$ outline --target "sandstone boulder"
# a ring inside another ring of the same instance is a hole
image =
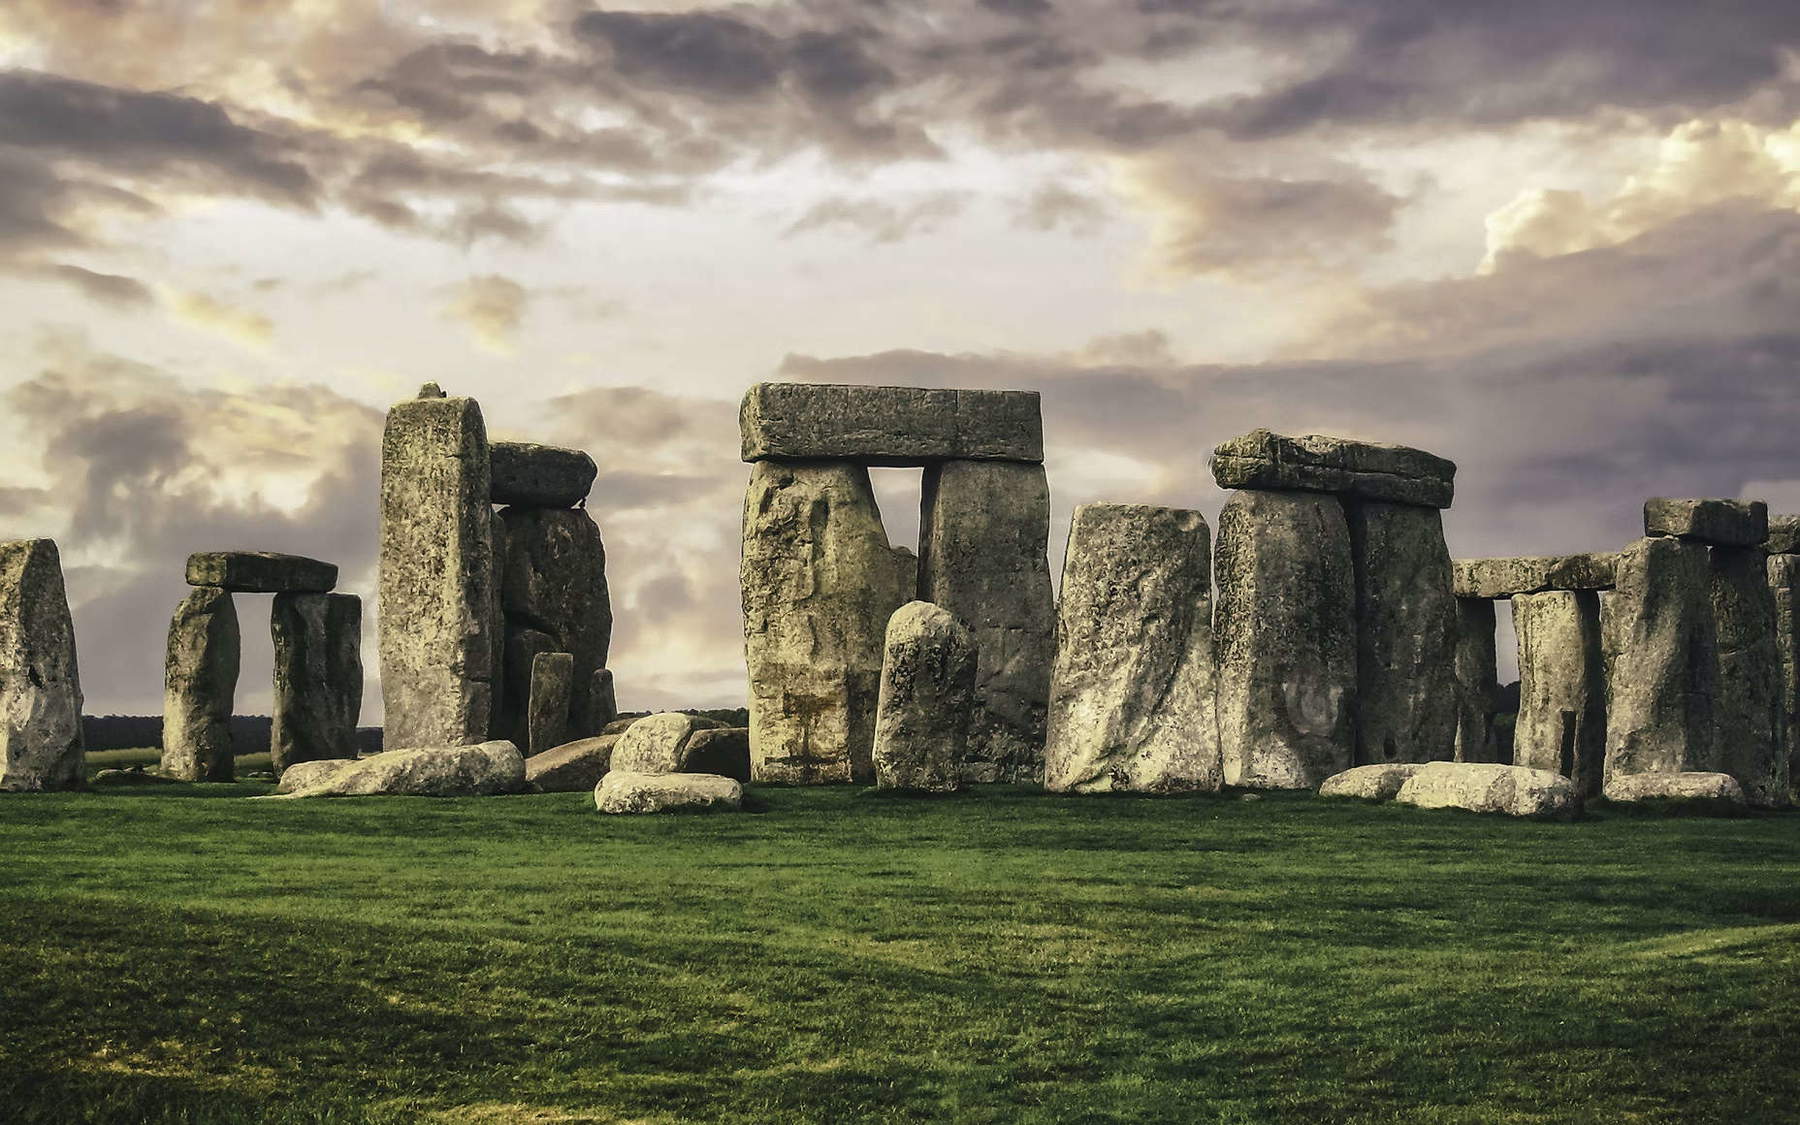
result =
[[[606,774],[595,789],[595,800],[598,811],[610,814],[637,814],[666,812],[735,811],[741,809],[743,790],[739,782],[725,777],[703,774],[645,774],[613,771]]]
[[[1687,499],[1653,498],[1646,502],[1644,514],[1646,537],[1668,536],[1725,547],[1757,547],[1768,537],[1768,506],[1762,501],[1741,501],[1725,499]]]
[[[1346,501],[1356,587],[1357,680],[1356,685],[1356,763],[1447,761],[1454,758],[1458,717],[1456,678],[1457,606],[1451,590],[1451,562],[1443,531],[1441,514],[1436,508],[1363,500]]]
[[[526,786],[524,759],[512,742],[494,741],[479,744],[444,748],[397,748],[352,761],[305,763],[289,769],[284,775],[277,795],[289,798],[380,795],[446,797],[494,795],[521,792]]]
[[[688,767],[692,741],[698,732],[720,726],[716,721],[677,712],[666,712],[643,717],[632,723],[619,738],[613,752],[612,767],[623,772],[649,774],[684,772]]]
[[[184,781],[231,781],[235,774],[229,726],[239,668],[241,639],[232,594],[222,589],[201,587],[192,589],[177,607],[169,628],[165,666],[165,698],[161,771]]]
[[[1718,676],[1717,642],[1711,605],[1709,552],[1705,544],[1673,538],[1647,538],[1638,541],[1621,554],[1617,589],[1602,605],[1602,628],[1608,688],[1606,778],[1639,773],[1670,773],[1717,770],[1719,761],[1714,716]]]
[[[1662,774],[1633,774],[1607,778],[1603,793],[1606,800],[1622,803],[1649,801],[1681,802],[1714,807],[1720,811],[1731,812],[1743,809],[1747,803],[1745,794],[1738,781],[1728,774],[1713,772],[1681,772]]]
[[[542,792],[585,792],[593,790],[610,768],[612,751],[620,735],[602,735],[565,744],[525,759],[525,780]]]
[[[587,498],[598,469],[591,457],[583,451],[531,443],[496,441],[491,445],[491,497],[494,504],[550,508],[572,508]]]
[[[364,687],[361,654],[361,601],[356,595],[334,594],[276,594],[270,616],[274,653],[274,701],[270,741],[272,766],[277,775],[295,762],[353,757],[357,754],[356,731]]]
[[[1570,818],[1580,814],[1582,801],[1571,780],[1549,771],[1489,763],[1426,763],[1400,788],[1395,801],[1423,808],[1459,808],[1474,812],[1541,818]]]
[[[1451,506],[1455,463],[1410,447],[1318,435],[1291,437],[1260,429],[1219,444],[1211,462],[1217,484],[1227,489],[1323,491],[1366,499],[1441,508]]]
[[[1376,801],[1389,801],[1394,799],[1406,782],[1424,767],[1424,763],[1383,763],[1356,767],[1328,778],[1319,786],[1318,792],[1321,797],[1345,797]]]
[[[1038,392],[776,383],[761,383],[748,389],[740,410],[743,460],[751,462],[772,459],[853,461],[862,465],[917,466],[945,460],[999,460],[1041,462],[1044,454]]]
[[[222,551],[196,553],[189,556],[186,568],[186,581],[190,586],[222,588],[229,591],[255,593],[326,593],[335,586],[338,574],[336,565],[305,557],[268,552]]]
[[[948,793],[963,787],[963,766],[974,709],[977,662],[976,643],[969,629],[942,607],[916,600],[895,611],[888,625],[873,747],[874,779],[878,788]]]
[[[1597,592],[1550,591],[1516,596],[1512,601],[1520,679],[1520,705],[1516,720],[1513,764],[1557,773],[1569,778],[1585,798],[1600,793],[1606,746],[1606,689]]]
[[[65,590],[58,550],[53,540],[41,538],[0,543],[0,789],[37,791],[76,788],[82,785],[85,761],[81,717],[83,701],[78,672],[75,635]]]
[[[1518,595],[1556,590],[1606,590],[1614,587],[1618,553],[1586,553],[1559,556],[1482,558],[1455,560],[1453,567],[1454,592],[1460,597],[1498,600]]]

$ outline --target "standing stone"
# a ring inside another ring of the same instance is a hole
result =
[[[1334,496],[1304,492],[1242,491],[1233,496],[1221,512],[1217,563],[1219,659],[1218,717],[1226,784],[1265,788],[1310,788],[1353,765],[1356,691],[1355,582],[1348,523],[1342,506]]]
[[[1788,803],[1789,766],[1782,750],[1781,658],[1777,638],[1777,606],[1767,580],[1767,558],[1759,548],[1714,547],[1711,551],[1711,598],[1718,655],[1718,679],[1714,717],[1720,770],[1736,778],[1751,806],[1776,807]]]
[[[588,693],[586,710],[580,721],[580,732],[584,738],[597,735],[610,723],[617,719],[618,713],[613,675],[609,669],[599,668],[593,672]]]
[[[1497,624],[1494,602],[1486,597],[1458,597],[1457,602],[1457,637],[1455,658],[1458,714],[1454,760],[1466,762],[1497,762],[1499,757],[1494,721],[1498,711]]]
[[[534,655],[530,680],[527,731],[529,742],[528,754],[537,754],[566,743],[569,722],[574,658],[567,652],[545,652]]]
[[[79,682],[74,631],[64,586],[58,548],[50,538],[0,542],[0,790],[55,790],[81,786],[84,775],[84,750],[81,720],[83,699]]]
[[[356,595],[334,594],[277,594],[272,602],[271,623],[274,653],[274,705],[270,738],[272,766],[278,777],[288,766],[304,761],[353,758],[357,757],[356,726],[362,701],[363,681],[361,657],[361,601]]]
[[[504,566],[507,555],[506,526],[499,510],[489,509],[489,549],[494,578],[489,587],[489,644],[491,676],[489,706],[489,735],[491,739],[513,741],[517,747],[527,744],[527,734],[521,725],[526,703],[524,697],[508,694],[509,686],[516,690],[519,684],[529,685],[529,660],[522,680],[509,674],[506,661],[511,634],[504,612],[503,601]]]
[[[953,614],[930,602],[914,601],[903,606],[889,619],[872,753],[877,788],[950,793],[963,787],[965,754],[976,709],[977,655],[975,636]]]
[[[741,577],[750,694],[749,703],[754,779],[801,783],[867,781],[873,777],[872,748],[886,625],[894,610],[915,596],[918,564],[910,552],[889,545],[865,468],[848,462],[758,462],[753,466],[746,496]]]
[[[1065,557],[1045,761],[1045,787],[1058,792],[1146,791],[1150,792],[1213,791],[1222,785],[1222,767],[1213,699],[1215,668],[1212,629],[1209,528],[1199,512],[1143,505],[1089,504],[1076,508]]]
[[[1605,680],[1598,593],[1592,592],[1553,591],[1515,596],[1512,601],[1520,677],[1520,701],[1515,730],[1514,765],[1555,772],[1569,778],[1583,797],[1597,796],[1601,791],[1606,744]]]
[[[1042,781],[1046,710],[1055,645],[1055,600],[1047,557],[1049,490],[1042,465],[988,461],[951,461],[927,468],[923,475],[919,568],[919,596],[944,608],[970,628],[979,657],[975,709],[964,768],[968,782]]]
[[[1709,554],[1705,544],[1661,537],[1638,540],[1621,554],[1615,591],[1601,606],[1608,689],[1606,777],[1642,773],[1715,772],[1719,769],[1713,717],[1718,671],[1716,643],[1710,599]]]
[[[537,657],[558,651],[556,639],[545,633],[531,628],[509,628],[505,635],[505,648],[501,666],[504,673],[496,682],[503,685],[501,696],[505,705],[495,722],[495,733],[518,746],[530,747],[529,722],[531,685]]]
[[[503,610],[509,638],[519,630],[531,630],[549,637],[549,651],[564,652],[572,656],[571,715],[582,715],[588,712],[594,672],[607,664],[613,619],[605,566],[605,548],[597,525],[585,510],[512,507],[502,510],[504,558],[500,566]],[[521,664],[509,663],[504,693],[521,718],[529,703],[531,664],[527,661]]]
[[[1800,583],[1800,556],[1779,554],[1770,556],[1767,563],[1767,575],[1774,601],[1776,642],[1781,664],[1779,703],[1783,752],[1788,762],[1790,800],[1795,796],[1796,782],[1800,782],[1800,713],[1800,603],[1796,597],[1796,588]]]
[[[479,405],[470,398],[425,397],[396,404],[389,412],[383,442],[380,577],[380,661],[385,710],[384,744],[400,747],[461,745],[480,743],[490,733],[495,673],[492,604],[493,566],[488,445]]]
[[[181,601],[170,624],[165,667],[165,698],[161,768],[168,775],[187,781],[231,781],[235,775],[229,727],[240,660],[240,632],[232,594],[219,588],[196,587]]]
[[[1455,665],[1457,610],[1452,590],[1451,563],[1438,508],[1351,499],[1345,503],[1352,544],[1357,601],[1356,764],[1449,760],[1454,757],[1458,717]]]

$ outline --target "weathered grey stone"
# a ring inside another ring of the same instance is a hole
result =
[[[1424,767],[1424,763],[1397,763],[1374,764],[1356,767],[1328,778],[1319,785],[1318,792],[1321,797],[1345,797],[1376,801],[1389,801],[1394,799],[1406,782]]]
[[[609,669],[597,668],[591,678],[584,716],[580,721],[579,730],[590,735],[603,732],[607,726],[618,718],[618,714],[613,675]]]
[[[491,497],[494,504],[552,508],[573,508],[587,497],[597,473],[595,462],[583,451],[533,443],[496,441],[491,446]]]
[[[1645,535],[1675,537],[1726,547],[1755,547],[1763,543],[1769,534],[1767,504],[1761,501],[1741,501],[1725,499],[1687,499],[1653,498],[1645,502]]]
[[[1705,545],[1672,538],[1647,538],[1636,542],[1621,554],[1616,591],[1602,602],[1602,628],[1608,686],[1606,778],[1639,773],[1716,772],[1719,760],[1715,738],[1714,711],[1718,672],[1717,647],[1710,601],[1709,554]]]
[[[941,606],[913,600],[893,613],[887,629],[873,749],[875,781],[878,788],[950,793],[963,787],[963,760],[975,709],[976,649],[972,632]]]
[[[567,652],[573,657],[570,715],[579,716],[589,713],[594,672],[607,664],[613,619],[605,566],[605,552],[599,529],[585,510],[511,507],[503,510],[505,555],[501,567],[502,602],[508,636],[508,656],[504,696],[517,714],[512,729],[516,734],[522,725],[529,697],[531,663],[514,663],[514,634],[530,629],[550,638],[549,651]]]
[[[491,509],[489,516],[489,554],[493,569],[493,579],[489,584],[489,621],[492,626],[488,631],[491,677],[490,681],[488,738],[512,740],[516,745],[525,745],[528,740],[526,726],[527,698],[508,695],[508,689],[529,688],[530,656],[526,656],[523,671],[515,676],[508,664],[508,649],[514,630],[508,627],[503,605],[503,572],[507,555],[506,526],[498,509]],[[533,651],[551,651],[555,642],[548,642],[542,649]]]
[[[842,462],[795,463],[764,461],[754,464],[746,496],[741,582],[745,620],[753,774],[758,781],[809,783],[873,780],[872,748],[885,627],[894,610],[915,596],[917,564],[911,553],[890,547],[865,468]]]
[[[1454,757],[1458,716],[1455,659],[1457,612],[1451,589],[1451,561],[1443,533],[1441,512],[1433,508],[1354,499],[1346,502],[1356,585],[1357,676],[1356,689],[1356,764],[1449,760]]]
[[[629,773],[655,774],[684,772],[687,768],[692,740],[699,731],[716,728],[719,724],[712,720],[677,712],[666,712],[643,717],[632,723],[614,747],[612,768]]]
[[[721,727],[695,731],[687,745],[684,772],[716,774],[746,783],[751,779],[750,734],[748,727]]]
[[[573,656],[565,652],[542,652],[534,657],[530,682],[528,717],[528,744],[530,752],[535,754],[563,744],[567,740],[573,673]]]
[[[616,718],[604,726],[601,730],[600,734],[622,734],[640,718],[647,717],[642,712]]]
[[[271,762],[277,776],[295,762],[356,757],[356,728],[362,702],[363,672],[361,657],[361,601],[356,595],[336,594],[276,594],[270,618],[274,652],[274,702],[271,731]]]
[[[1457,638],[1455,659],[1458,715],[1454,761],[1496,762],[1499,752],[1494,719],[1499,709],[1499,693],[1495,602],[1485,598],[1457,598]]]
[[[526,787],[524,758],[510,741],[499,740],[456,747],[398,748],[353,761],[300,763],[284,773],[277,797],[294,798],[379,795],[445,797],[490,795],[521,792]]]
[[[738,811],[742,806],[742,787],[739,782],[726,777],[704,774],[647,774],[616,771],[607,772],[594,791],[598,812],[610,814],[638,814],[680,811]]]
[[[525,760],[526,781],[542,792],[585,792],[593,790],[610,767],[612,751],[621,735],[604,735],[574,741],[538,754]]]
[[[1348,523],[1341,504],[1332,496],[1303,492],[1247,491],[1235,494],[1221,513],[1218,548],[1218,718],[1226,784],[1257,788],[1310,788],[1353,765],[1356,682],[1355,582]]]
[[[495,731],[517,745],[529,746],[529,715],[530,687],[536,660],[539,656],[558,651],[556,639],[535,629],[510,627],[505,630],[505,647],[501,665],[502,675],[496,679],[496,697],[501,700],[503,709],[496,718]]]
[[[1217,445],[1211,464],[1219,486],[1232,489],[1325,491],[1374,500],[1441,508],[1451,506],[1455,463],[1411,447],[1317,435],[1290,437],[1259,429]]]
[[[399,746],[465,745],[487,737],[492,720],[495,641],[491,585],[495,580],[492,541],[488,444],[479,406],[471,398],[414,398],[390,409],[383,439],[380,576],[380,659],[387,742]]]
[[[1796,594],[1800,583],[1800,555],[1772,555],[1767,561],[1767,573],[1775,608],[1775,638],[1780,660],[1779,710],[1783,753],[1788,763],[1790,800],[1796,799],[1796,789],[1800,789],[1800,597]]]
[[[1745,794],[1736,779],[1728,774],[1715,772],[1681,772],[1677,773],[1635,774],[1608,777],[1603,792],[1606,800],[1624,803],[1647,801],[1670,801],[1713,806],[1719,811],[1729,813],[1744,809],[1746,803]]]
[[[1223,779],[1213,695],[1216,666],[1211,623],[1210,530],[1200,512],[1147,505],[1087,504],[1076,508],[1065,555],[1045,762],[1045,786],[1055,792],[1146,791],[1217,791]]]
[[[161,768],[166,775],[189,781],[232,781],[234,769],[229,726],[240,660],[240,632],[232,594],[219,588],[193,588],[177,607],[169,629],[165,667],[165,698]]]
[[[1789,766],[1783,747],[1782,667],[1777,635],[1777,606],[1767,579],[1767,556],[1758,548],[1714,547],[1711,551],[1711,598],[1718,657],[1717,691],[1713,715],[1720,770],[1737,778],[1751,806],[1778,807],[1789,803]]]
[[[923,475],[918,596],[944,608],[970,628],[978,654],[975,707],[963,769],[968,782],[1042,781],[1046,710],[1055,645],[1055,601],[1048,561],[1049,491],[1042,465],[998,462],[952,461],[928,468]]]
[[[79,681],[75,636],[64,585],[58,550],[53,540],[40,538],[0,542],[0,789],[33,791],[75,788],[82,784],[85,763],[81,718],[83,699]]]
[[[221,551],[195,553],[189,556],[186,567],[186,582],[194,587],[215,587],[237,592],[262,593],[322,593],[330,591],[335,585],[338,573],[337,565],[310,558],[269,552]]]
[[[865,465],[912,466],[950,459],[1040,462],[1044,456],[1038,392],[778,383],[760,383],[748,389],[740,409],[743,460],[843,459]]]
[[[1396,802],[1423,808],[1459,808],[1474,812],[1538,818],[1570,818],[1579,814],[1583,803],[1572,781],[1554,772],[1520,766],[1485,763],[1434,762],[1425,764],[1398,790]]]
[[[1515,728],[1513,764],[1558,773],[1570,779],[1583,797],[1598,795],[1602,782],[1606,749],[1605,672],[1600,627],[1600,597],[1596,591],[1546,591],[1512,598],[1520,680],[1520,702]]]
[[[128,768],[109,768],[98,771],[88,783],[93,787],[164,785],[177,783],[176,779],[148,772],[141,765]]]
[[[1768,534],[1763,544],[1764,551],[1771,555],[1800,555],[1800,515],[1769,515],[1767,519],[1768,523]]]
[[[1503,600],[1517,595],[1557,590],[1606,590],[1614,587],[1618,555],[1610,552],[1551,556],[1482,558],[1455,560],[1453,564],[1453,586],[1457,597]]]

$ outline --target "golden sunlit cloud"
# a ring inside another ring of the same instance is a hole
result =
[[[510,278],[495,274],[471,277],[449,288],[451,297],[444,309],[445,316],[464,325],[477,345],[496,355],[511,355],[529,298],[528,290]]]
[[[256,311],[233,306],[202,292],[166,288],[163,293],[165,303],[177,318],[191,325],[223,336],[246,346],[260,349],[269,347],[274,337],[274,323],[269,317]]]

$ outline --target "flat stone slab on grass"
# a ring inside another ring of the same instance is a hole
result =
[[[188,557],[186,572],[186,584],[197,587],[214,587],[234,592],[259,593],[324,593],[332,590],[338,578],[337,565],[306,557],[269,552],[217,551],[194,553]]]
[[[452,797],[489,795],[520,792],[526,787],[524,759],[512,742],[500,740],[459,747],[429,748],[400,748],[353,760],[331,760],[295,764],[283,774],[276,798],[379,795]]]
[[[528,758],[525,762],[525,775],[527,783],[544,792],[584,792],[592,790],[609,770],[613,748],[619,740],[620,735],[601,735],[564,744]]]
[[[1740,501],[1725,499],[1689,499],[1653,498],[1645,502],[1645,535],[1653,537],[1675,537],[1721,546],[1751,547],[1761,545],[1769,535],[1767,504],[1761,501]]]
[[[1453,588],[1456,596],[1497,600],[1520,595],[1558,590],[1575,591],[1613,589],[1619,557],[1616,551],[1555,556],[1478,558],[1453,560]]]
[[[1331,776],[1321,783],[1317,793],[1322,797],[1346,797],[1377,801],[1391,801],[1397,796],[1404,784],[1426,766],[1418,763],[1387,763],[1356,767]]]
[[[1614,775],[1607,778],[1602,793],[1605,800],[1621,803],[1656,801],[1689,803],[1724,813],[1736,813],[1746,807],[1745,793],[1737,780],[1723,772],[1689,771],[1673,773],[1647,773]]]
[[[954,459],[1042,462],[1043,444],[1039,393],[1031,391],[968,390],[785,383],[753,384],[744,397],[740,413],[743,461],[752,462],[770,459],[840,459],[877,466],[919,466]]]
[[[706,774],[648,774],[629,772],[609,772],[595,788],[595,800],[598,811],[611,814],[636,814],[683,811],[736,811],[741,810],[743,791],[739,782],[722,776]]]
[[[597,473],[597,466],[587,453],[579,450],[532,443],[496,441],[490,445],[491,497],[494,504],[552,508],[572,508],[587,497]]]
[[[1213,474],[1223,488],[1321,491],[1436,508],[1448,508],[1453,500],[1455,463],[1415,448],[1320,435],[1292,437],[1259,429],[1219,444],[1212,459]]]
[[[1401,788],[1394,800],[1421,808],[1458,808],[1470,811],[1523,817],[1568,819],[1580,813],[1580,802],[1573,783],[1567,778],[1549,771],[1500,764],[1435,762],[1423,765]]]

